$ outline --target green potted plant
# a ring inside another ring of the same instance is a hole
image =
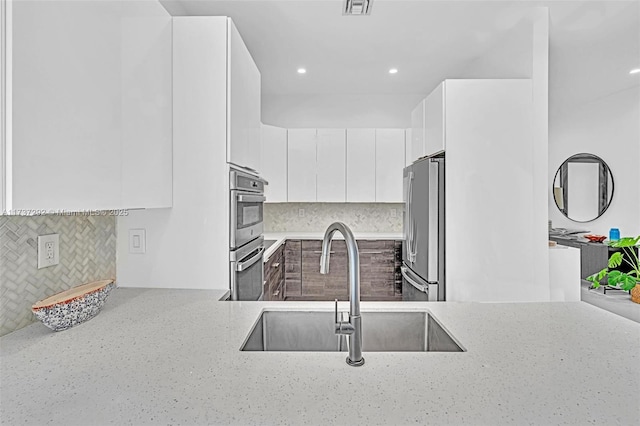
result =
[[[636,237],[625,237],[618,240],[609,242],[609,246],[623,249],[612,254],[608,261],[608,267],[588,277],[587,280],[593,283],[593,288],[598,288],[605,277],[607,278],[606,284],[613,287],[617,287],[623,290],[631,292],[631,298],[633,302],[640,303],[640,260],[634,248],[640,246],[640,236]],[[610,270],[620,266],[623,262],[631,267],[631,271],[625,273],[618,270]]]

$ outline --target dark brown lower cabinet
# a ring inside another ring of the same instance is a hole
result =
[[[282,244],[271,256],[264,266],[264,277],[263,300],[275,301],[284,300],[285,294],[285,264],[284,247]]]
[[[370,241],[358,241],[358,245],[360,254],[360,264],[361,300],[365,301],[396,300],[395,293],[395,249],[393,240],[382,240]]]
[[[336,299],[343,300],[348,300],[347,271],[347,256],[346,245],[343,240],[332,241],[330,261],[329,274],[324,275],[320,273],[320,262],[322,245],[322,241],[312,240],[302,240],[302,296],[304,300],[332,300]]]
[[[320,262],[322,241],[314,240],[287,240],[285,247],[285,262],[286,300],[324,301],[337,299],[344,301],[349,300],[348,273],[348,255],[344,240],[332,240],[329,274],[324,275],[320,274]],[[400,275],[401,251],[401,242],[390,240],[361,240],[357,241],[360,257],[360,294],[363,301],[401,300],[401,280]]]
[[[285,280],[285,298],[301,296],[301,285],[302,281],[301,268],[301,240],[287,240],[284,245]]]

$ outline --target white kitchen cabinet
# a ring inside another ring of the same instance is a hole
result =
[[[317,143],[316,147],[317,155],[317,191],[316,202],[346,202],[346,129],[317,129]]]
[[[376,177],[375,166],[376,162],[375,145],[375,129],[347,129],[347,149],[346,198],[346,202],[375,202],[376,188]]]
[[[6,2],[7,37],[3,71],[3,79],[7,89],[3,96],[3,151],[2,165],[3,210],[73,210],[170,207],[172,203],[172,59],[171,32],[172,18],[158,2],[15,2]]]
[[[535,159],[529,154],[534,151],[534,141],[531,130],[533,121],[532,82],[526,79],[495,79],[467,80],[446,80],[446,114],[444,122],[446,126],[445,206],[446,216],[446,297],[448,301],[500,302],[505,301],[549,301],[549,280],[536,280],[535,271],[539,269],[535,259],[548,259],[546,244],[520,244],[517,250],[511,249],[514,234],[521,241],[536,241],[536,234],[543,224],[536,222],[536,218],[546,217],[547,203],[536,198],[539,189],[546,187],[546,179],[537,179]],[[517,161],[497,161],[497,159],[517,159]]]
[[[405,162],[405,131],[402,129],[375,129],[375,202],[388,202],[401,203],[403,200],[403,170]]]
[[[260,171],[260,151],[261,101],[261,77],[258,69],[233,22],[228,19],[228,92],[227,96],[228,108],[227,161],[235,165]]]
[[[265,188],[266,202],[281,203],[287,201],[287,129],[268,125],[262,125],[261,136],[261,161],[262,165],[260,169],[261,174],[269,183]]]
[[[424,137],[425,155],[435,155],[445,151],[445,117],[446,81],[438,85],[424,101]]]
[[[412,163],[413,162],[412,151],[412,129],[408,127],[405,131],[405,167]]]
[[[425,155],[425,136],[424,132],[425,116],[425,102],[423,99],[414,109],[411,114],[411,162]]]
[[[287,153],[288,151],[287,168],[288,172],[287,187],[287,200],[290,202],[316,202],[316,129],[289,129],[288,134]]]

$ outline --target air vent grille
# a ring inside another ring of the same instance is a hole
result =
[[[345,0],[343,8],[343,15],[351,15],[356,16],[369,15],[371,12],[372,4],[373,0]]]

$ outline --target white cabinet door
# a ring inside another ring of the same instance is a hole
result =
[[[12,130],[6,143],[12,148],[5,159],[7,169],[5,187],[11,189],[6,198],[6,209],[71,210],[162,207],[171,207],[172,104],[171,81],[171,17],[158,2],[11,2],[11,40],[7,40],[7,65],[11,70],[6,83],[12,95],[7,101]]]
[[[411,114],[411,134],[412,138],[411,143],[411,162],[425,155],[424,135],[425,113],[425,101],[423,100],[415,107]]]
[[[347,129],[347,174],[346,179],[347,183],[346,202],[375,202],[375,197],[376,193],[375,188],[375,129]]]
[[[424,134],[426,150],[424,155],[434,155],[445,151],[445,127],[444,123],[445,117],[445,97],[446,91],[445,81],[439,85],[433,91],[424,101],[425,109]]]
[[[316,129],[288,129],[288,161],[287,198],[289,202],[316,202]]]
[[[345,129],[317,129],[317,196],[316,200],[319,202],[346,202],[346,133]]]
[[[228,140],[227,161],[238,166],[259,170],[260,166],[260,136],[261,116],[260,112],[261,104],[261,80],[260,73],[233,22],[229,18],[228,23],[228,85]]]
[[[121,65],[122,73],[122,199],[121,204],[123,208],[139,208],[168,207],[172,206],[172,168],[173,164],[172,139],[172,20],[165,14],[162,7],[158,8],[151,3],[137,3],[138,10],[135,15],[131,12],[127,18],[121,21],[122,45]]]
[[[405,133],[404,129],[375,129],[375,202],[388,202],[401,203],[403,200],[403,171],[405,160]]]
[[[266,202],[287,202],[287,129],[266,125],[262,125],[261,145],[262,151],[262,166],[260,171],[262,175],[269,183],[265,188]]]

